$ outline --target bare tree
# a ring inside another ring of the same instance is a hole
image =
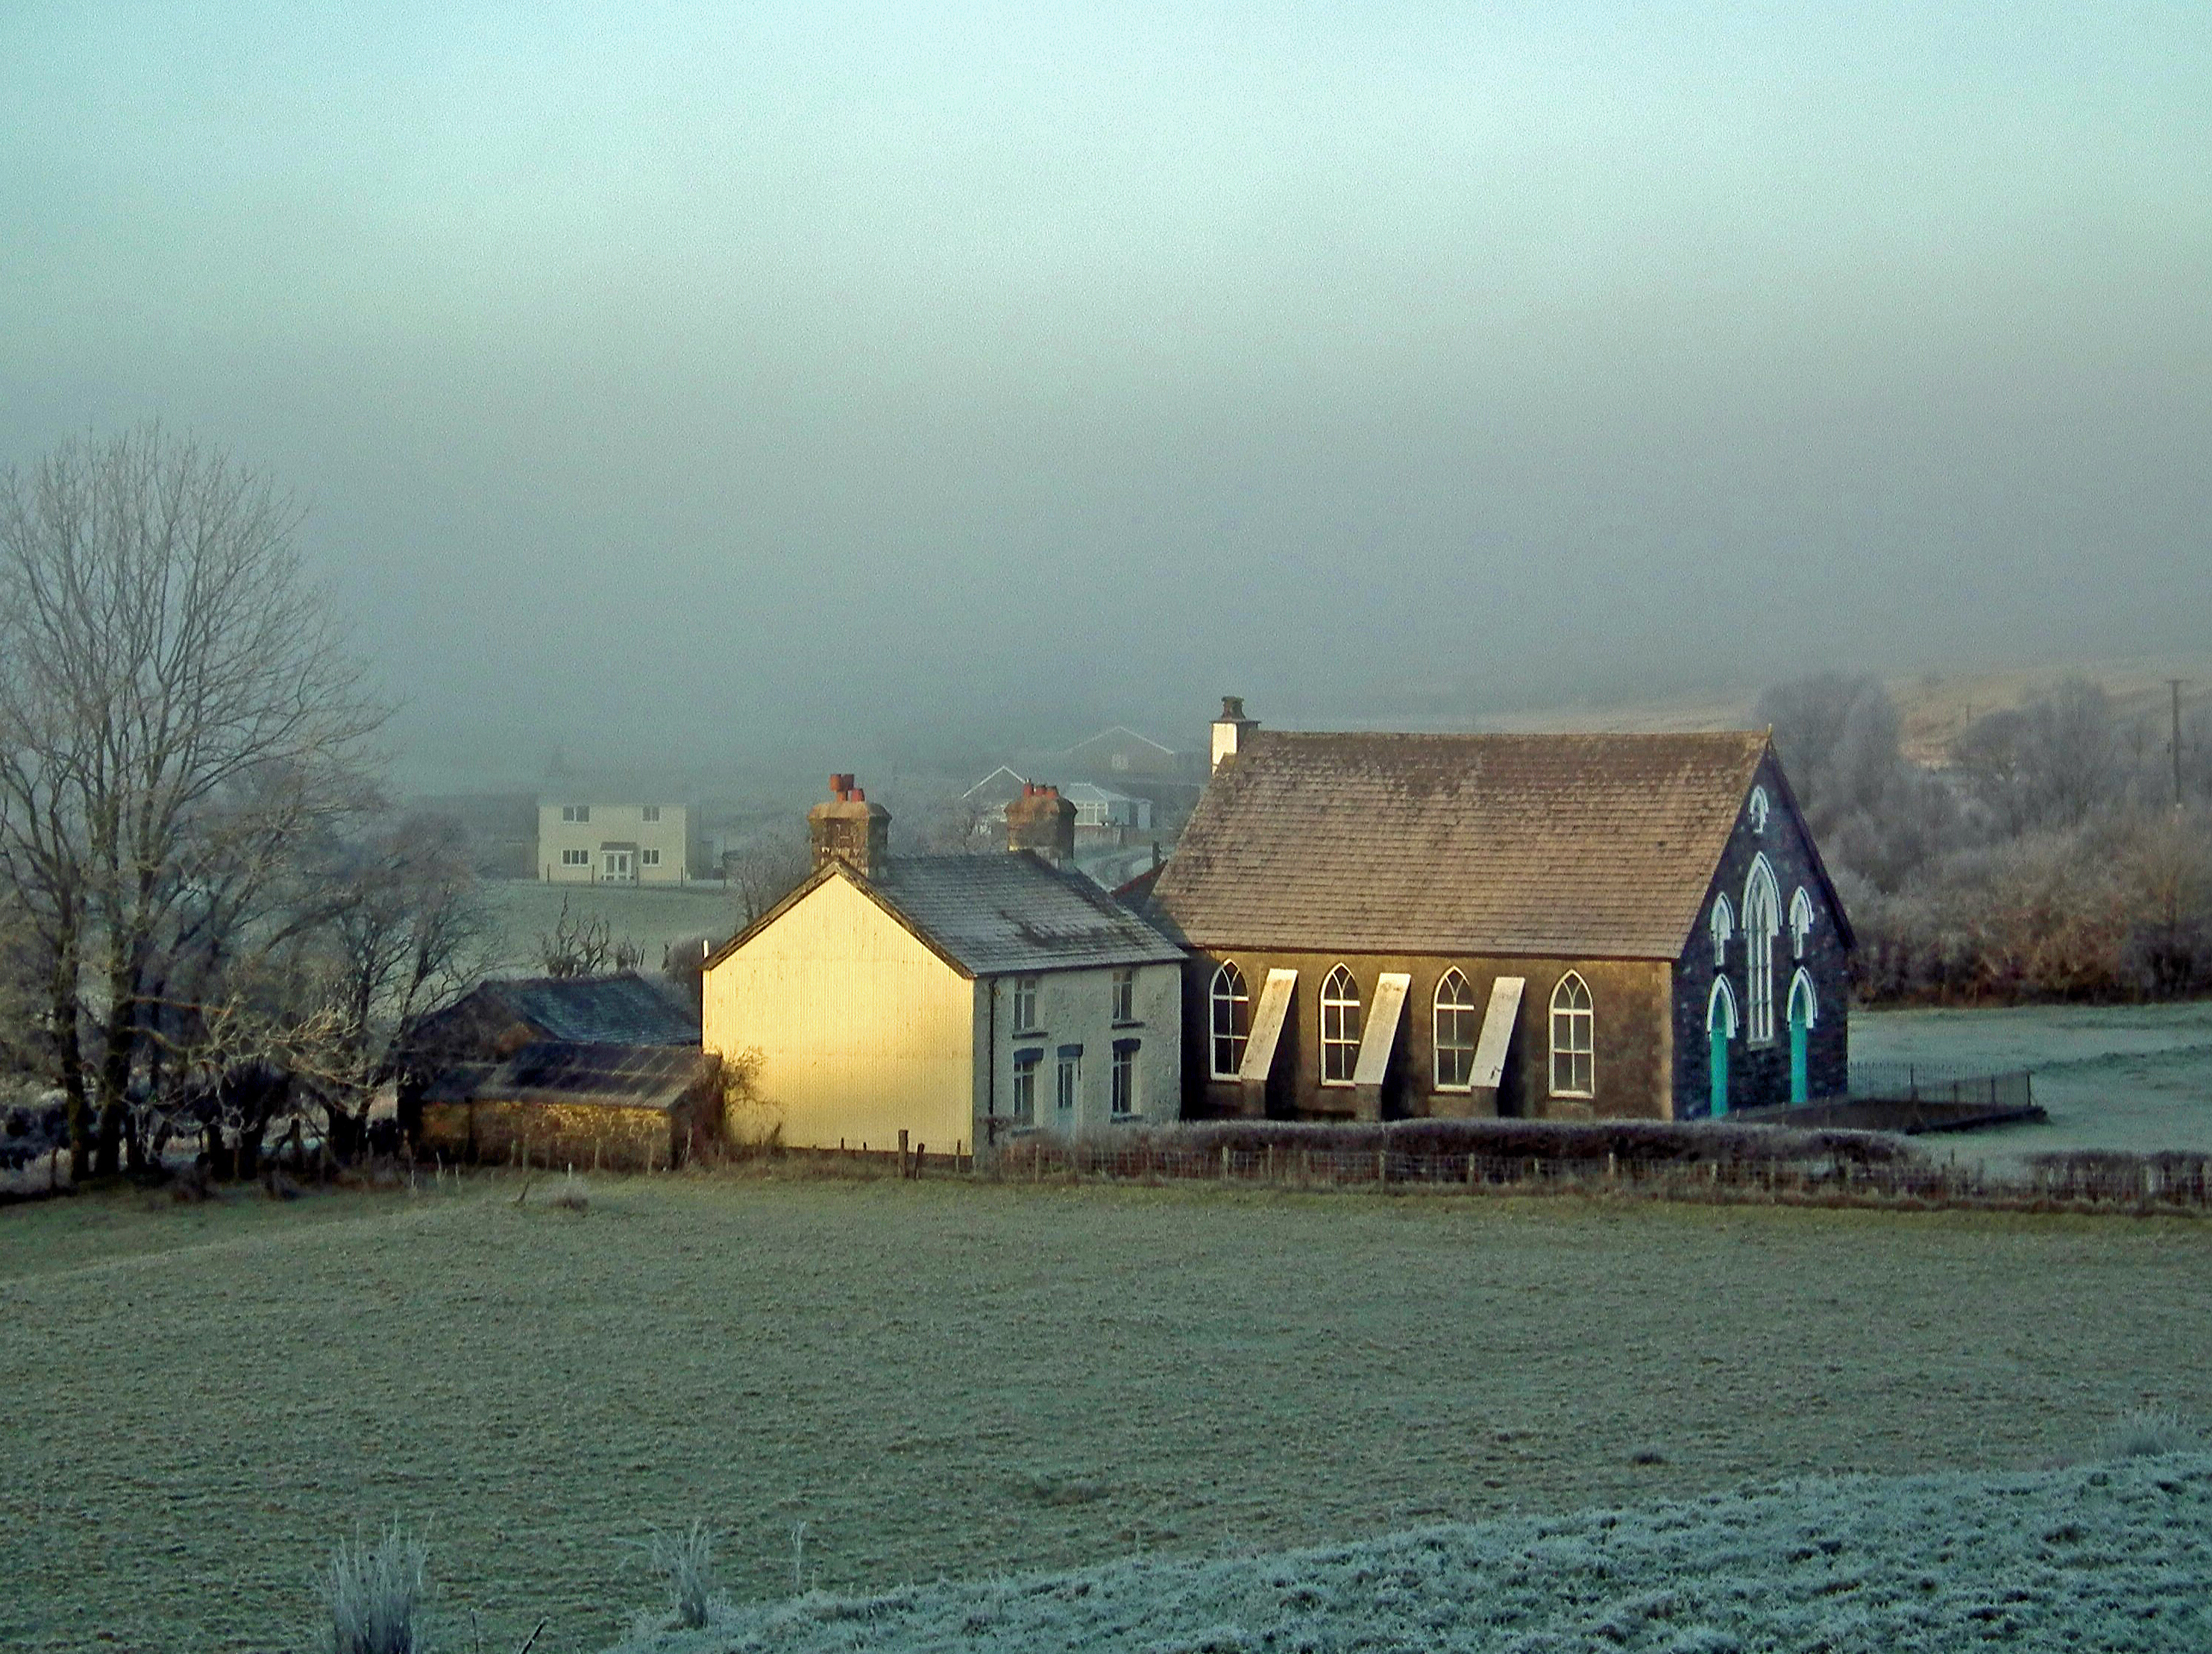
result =
[[[759,919],[807,877],[811,870],[811,854],[806,844],[793,836],[774,832],[762,835],[725,859],[731,888],[737,897],[740,925],[749,925]]]
[[[609,971],[635,970],[643,963],[643,947],[628,935],[617,939],[612,934],[611,922],[603,915],[573,913],[566,895],[552,931],[540,933],[538,941],[539,961],[546,975],[562,978],[592,976]]]
[[[0,473],[0,871],[21,903],[47,965],[46,1029],[57,1079],[68,1098],[75,1171],[112,1172],[151,1006],[183,988],[171,967],[186,954],[217,971],[284,870],[290,845],[319,822],[361,806],[368,741],[384,720],[320,593],[305,581],[293,539],[301,517],[289,498],[220,452],[150,427],[118,437],[68,442],[24,473]]]

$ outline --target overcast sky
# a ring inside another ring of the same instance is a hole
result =
[[[1224,690],[1281,722],[1363,719],[1413,693],[1467,709],[1766,677],[1818,665],[1905,668],[2204,648],[2212,625],[2212,5],[2112,3],[1051,6],[95,4],[0,7],[0,461],[153,417],[218,440],[303,496],[307,545],[407,710],[399,729],[423,769],[531,769],[552,745],[584,759],[791,757],[825,769],[948,729],[1042,742],[1112,718],[1195,728]]]

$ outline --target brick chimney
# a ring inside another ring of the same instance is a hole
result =
[[[1224,696],[1221,715],[1212,724],[1212,769],[1217,769],[1224,757],[1234,757],[1239,751],[1244,736],[1258,727],[1257,721],[1246,717],[1242,696]]]
[[[880,870],[887,854],[890,814],[882,805],[869,803],[851,773],[830,776],[831,798],[813,806],[807,814],[814,867],[817,869],[832,858],[843,860],[864,876]]]
[[[1072,802],[1061,797],[1056,786],[1025,782],[1022,796],[1006,806],[1007,847],[1010,853],[1030,849],[1054,866],[1073,866],[1076,808]]]

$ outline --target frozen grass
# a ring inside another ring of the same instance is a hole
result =
[[[580,1214],[588,1212],[590,1206],[590,1190],[587,1183],[570,1168],[562,1180],[546,1198],[546,1203],[551,1207]]]
[[[2212,1000],[2160,1005],[1853,1012],[1850,1025],[1851,1055],[1858,1062],[1924,1062],[1961,1073],[2033,1070],[2035,1099],[2051,1116],[2048,1124],[2009,1126],[1919,1140],[1924,1150],[2008,1167],[2038,1152],[2100,1149],[2150,1153],[2171,1150],[2212,1151]]]
[[[2138,1410],[2124,1414],[2099,1442],[2098,1455],[2106,1459],[2160,1456],[2180,1454],[2202,1454],[2208,1448],[2203,1432],[2186,1420],[2170,1414]]]
[[[708,1624],[714,1596],[713,1564],[714,1535],[703,1522],[695,1520],[688,1528],[673,1534],[654,1533],[650,1542],[650,1561],[666,1585],[669,1616],[675,1627],[699,1628]]]
[[[423,1541],[396,1523],[374,1543],[357,1538],[350,1546],[341,1541],[325,1567],[316,1575],[317,1591],[330,1617],[331,1654],[423,1654],[427,1648],[421,1625],[427,1581],[427,1548]]]
[[[534,1654],[577,1654],[615,1641],[632,1606],[659,1605],[635,1549],[664,1511],[711,1525],[721,1588],[740,1603],[788,1597],[794,1577],[842,1594],[944,1576],[972,1579],[1148,1554],[1206,1556],[1333,1543],[1433,1523],[1679,1499],[1786,1476],[2021,1467],[2088,1450],[2098,1428],[2137,1407],[2212,1417],[2212,1222],[1663,1207],[1540,1200],[781,1180],[766,1170],[742,1178],[593,1177],[589,1219],[511,1202],[520,1179],[485,1176],[437,1195],[314,1193],[293,1204],[99,1195],[0,1214],[0,1388],[23,1427],[0,1434],[0,1649],[40,1653],[302,1648],[324,1539],[393,1511],[435,1533],[437,1596],[503,1654],[549,1616]],[[441,1654],[468,1649],[470,1628],[438,1620]]]
[[[857,1599],[817,1594],[738,1614],[703,1632],[625,1643],[621,1654],[919,1654],[919,1651],[1441,1651],[1449,1654],[1821,1651],[1823,1654],[1953,1654],[1965,1647],[2084,1648],[2106,1654],[2156,1654],[2212,1646],[2212,1459],[2202,1456],[2032,1474],[1808,1481],[1643,1509],[1442,1526],[1326,1548],[1199,1561],[1130,1561],[976,1584],[934,1584]]]
[[[517,974],[532,974],[542,969],[538,938],[557,923],[564,897],[573,915],[605,920],[612,939],[633,941],[643,952],[641,968],[647,975],[659,973],[666,946],[707,933],[723,940],[740,927],[738,898],[716,883],[672,888],[553,885],[532,881],[492,881],[483,888],[497,927],[497,951],[504,968]]]

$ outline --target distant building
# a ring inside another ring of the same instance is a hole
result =
[[[1838,1095],[1846,1089],[1848,921],[1765,733],[1463,735],[1294,733],[1262,732],[1232,699],[1213,727],[1213,773],[1173,855],[1150,885],[1148,911],[1188,948],[1185,1061],[1193,1114],[1361,1118],[1484,1115],[1684,1118]]]
[[[895,1147],[899,1132],[937,1152],[958,1152],[1032,1131],[1071,1138],[1179,1118],[1182,1104],[1181,949],[1072,867],[1075,808],[1053,789],[1031,787],[1006,806],[1007,854],[892,858],[886,854],[889,814],[841,775],[830,799],[808,814],[816,870],[788,897],[707,960],[702,994],[703,1043],[727,1061],[750,1063],[750,1086],[790,1146]]]
[[[1079,830],[1148,832],[1153,827],[1152,801],[1091,783],[1074,781],[1060,789],[1063,796],[1076,807],[1075,825]]]
[[[628,885],[680,885],[688,879],[688,811],[684,806],[599,802],[542,796],[538,809],[538,876],[543,882]]]
[[[1084,776],[1192,781],[1203,778],[1203,761],[1197,754],[1184,752],[1119,724],[1074,745],[1060,759],[1066,773]]]
[[[994,838],[1003,832],[1007,806],[1024,794],[1030,784],[1028,778],[1004,763],[965,790],[959,799],[972,835],[988,834]]]

